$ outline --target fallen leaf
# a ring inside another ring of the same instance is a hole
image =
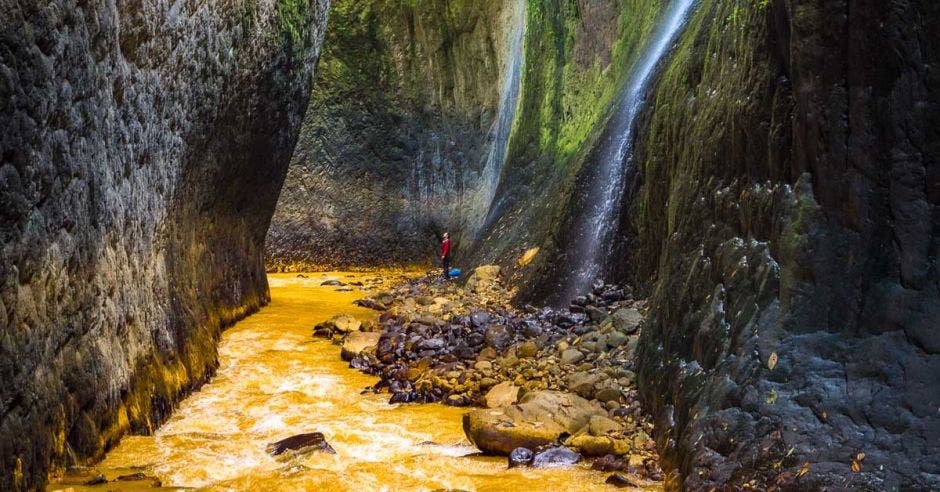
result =
[[[851,466],[852,471],[858,474],[861,470],[861,466],[859,462],[855,460],[853,460]]]
[[[810,468],[810,464],[809,462],[805,462],[802,467],[800,471],[797,473],[796,478],[800,478],[808,473]]]
[[[776,390],[771,390],[770,393],[767,398],[766,402],[771,405],[775,403],[777,399],[778,396]]]
[[[767,362],[767,366],[770,370],[774,369],[778,361],[778,356],[776,352],[772,352],[769,357]]]
[[[856,456],[856,460],[860,462],[864,460],[866,456],[864,452],[859,452]]]

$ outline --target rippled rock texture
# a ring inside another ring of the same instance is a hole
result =
[[[405,2],[334,0],[323,56],[307,114],[268,236],[267,255],[270,270],[301,270],[319,267],[425,262],[435,257],[437,235],[449,229],[460,247],[465,241],[474,221],[485,213],[487,204],[480,200],[491,132],[498,110],[512,31],[524,2],[518,0],[490,1]]]
[[[736,2],[704,0],[654,91],[638,150],[636,188],[623,217],[629,248],[620,255],[639,283],[650,279],[650,312],[640,345],[640,389],[658,418],[656,435],[666,466],[674,468],[673,486],[694,490],[739,486],[753,479],[785,488],[816,489],[824,486],[874,490],[925,490],[940,487],[940,295],[937,270],[940,136],[938,56],[940,23],[940,4],[931,1],[877,2],[847,0]]]
[[[222,326],[266,303],[268,296],[262,261],[263,240],[306,103],[325,21],[326,1],[88,2],[1,2],[0,9],[0,151],[0,377],[0,490],[40,488],[49,469],[95,460],[125,432],[147,433],[163,420],[181,395],[206,379],[216,365],[215,343]]]

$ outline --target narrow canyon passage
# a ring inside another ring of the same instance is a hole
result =
[[[302,278],[292,274],[270,274],[271,304],[225,331],[219,346],[220,368],[209,383],[182,402],[169,421],[152,436],[127,436],[96,468],[108,479],[139,473],[159,478],[163,486],[204,488],[210,490],[316,490],[321,491],[461,489],[466,490],[603,490],[606,475],[590,470],[588,465],[564,469],[506,468],[506,458],[474,456],[477,450],[466,440],[460,424],[465,409],[435,404],[388,405],[388,394],[359,393],[379,380],[350,368],[339,356],[340,347],[311,335],[312,326],[342,311],[366,320],[376,312],[351,304],[364,293],[336,291],[336,287],[319,285],[325,280],[336,279],[348,282],[366,279],[375,275],[332,272]],[[336,452],[270,456],[265,449],[269,443],[297,434],[321,431]],[[110,490],[139,490],[142,481],[108,484]],[[50,485],[49,490],[101,490],[62,483]]]
[[[157,486],[218,490],[578,490],[656,481],[669,491],[940,490],[940,35],[940,0],[801,0],[198,0],[97,2],[0,0],[0,288],[0,491],[146,490]],[[272,456],[266,448],[281,439],[321,432],[337,453]],[[418,265],[434,274],[347,291],[322,281],[398,276],[390,269]]]

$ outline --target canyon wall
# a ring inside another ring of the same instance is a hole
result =
[[[940,157],[940,77],[937,70],[940,24],[940,5],[933,1],[881,2],[851,0],[734,2],[703,0],[649,99],[647,116],[637,144],[636,179],[623,215],[622,266],[652,294],[650,316],[640,344],[640,387],[657,420],[657,440],[674,488],[690,490],[738,488],[752,480],[786,489],[923,490],[940,488],[940,294],[937,264],[940,187],[937,162]]]
[[[658,421],[657,436],[672,488],[694,490],[743,486],[750,481],[787,488],[926,489],[940,487],[940,395],[937,321],[940,317],[937,259],[938,152],[937,37],[940,5],[925,1],[880,3],[850,0],[737,2],[702,0],[657,76],[639,124],[608,280],[630,281],[650,297],[650,319],[640,347],[642,394]],[[612,3],[586,1],[574,3],[530,2],[526,67],[518,119],[489,224],[472,252],[471,262],[499,262],[520,291],[517,301],[559,302],[571,265],[566,248],[581,232],[575,213],[591,199],[583,184],[597,160],[617,94],[664,4],[652,2],[621,3],[619,18]],[[523,266],[514,264],[522,249],[539,246],[535,261]]]
[[[474,1],[410,2],[398,0],[334,1],[322,59],[309,107],[267,239],[267,260],[270,270],[298,270],[328,267],[428,262],[436,255],[438,235],[449,229],[459,250],[473,234],[475,219],[485,213],[483,176],[511,50],[512,31],[520,25],[523,6],[521,1],[478,2]]]
[[[304,111],[326,19],[326,0],[220,1],[21,2],[0,0],[0,195],[0,490],[41,489],[50,470],[95,461],[126,432],[149,433],[165,418],[183,394],[205,381],[217,364],[215,343],[223,326],[261,306],[269,299],[262,257],[263,241]]]

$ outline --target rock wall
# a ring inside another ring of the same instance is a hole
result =
[[[425,262],[435,258],[438,235],[448,229],[456,238],[455,249],[468,242],[474,218],[486,213],[479,199],[491,131],[499,105],[510,35],[523,2],[513,0],[493,2],[457,1],[342,0],[334,2],[323,56],[307,114],[268,236],[266,251],[269,269],[296,270],[330,267]]]
[[[657,441],[676,490],[736,489],[753,480],[785,489],[924,490],[940,488],[940,330],[940,294],[937,269],[940,135],[938,57],[940,8],[934,1],[882,2],[850,0],[734,2],[703,0],[653,95],[637,152],[638,175],[623,222],[627,246],[620,254],[625,271],[650,289],[652,309],[641,342],[641,391],[658,420]]]
[[[931,379],[940,370],[936,340],[940,306],[937,263],[937,155],[938,151],[936,37],[940,6],[924,1],[883,4],[853,0],[739,2],[702,0],[665,66],[660,67],[638,135],[610,281],[630,280],[650,294],[652,307],[641,350],[643,394],[659,423],[658,441],[674,487],[695,490],[741,486],[751,480],[791,488],[847,487],[876,490],[937,488],[940,480],[940,385]],[[517,301],[556,301],[569,266],[564,247],[577,232],[572,213],[586,202],[582,178],[590,174],[615,96],[662,6],[661,2],[530,2],[528,7],[527,62],[519,116],[489,227],[474,248],[471,262],[498,262],[521,289]],[[534,262],[516,265],[521,249],[539,246]]]
[[[572,233],[577,233],[572,223],[575,213],[589,197],[582,189],[584,176],[592,169],[596,157],[592,152],[599,140],[610,137],[603,132],[629,72],[653,28],[664,3],[650,0],[581,0],[577,2],[550,0],[530,0],[527,4],[526,62],[516,125],[509,147],[508,156],[486,228],[471,250],[470,264],[499,263],[520,289],[517,301],[556,302],[561,284],[570,269],[565,253]],[[522,251],[535,247],[539,251],[532,261],[517,269],[516,262]]]
[[[206,380],[216,365],[215,343],[222,327],[268,301],[262,256],[263,241],[306,103],[326,19],[326,0],[222,1],[21,2],[0,0],[0,195],[0,413],[0,490],[41,489],[50,470],[95,461],[126,432],[149,433],[165,418],[182,395]]]

